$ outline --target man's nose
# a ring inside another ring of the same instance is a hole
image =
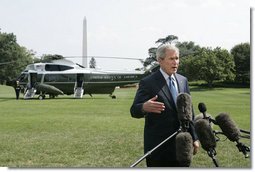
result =
[[[177,64],[178,62],[178,60],[173,60],[173,64]]]

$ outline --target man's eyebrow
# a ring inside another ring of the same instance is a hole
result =
[[[174,58],[175,58],[175,59],[180,57],[177,56],[173,56],[175,57],[168,57],[172,59]]]

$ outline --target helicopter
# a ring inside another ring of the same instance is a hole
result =
[[[117,71],[105,70],[94,68],[86,68],[79,64],[66,59],[60,59],[56,60],[52,60],[51,62],[35,63],[27,65],[24,71],[21,72],[20,76],[17,77],[16,81],[19,81],[21,91],[24,95],[24,99],[31,99],[38,95],[38,99],[42,100],[46,98],[46,95],[49,95],[49,98],[54,98],[59,95],[72,95],[73,93],[74,98],[82,98],[84,94],[89,94],[92,98],[92,94],[109,94],[111,98],[115,99],[117,97],[113,93],[116,87],[120,87],[125,85],[138,83],[140,79],[147,75],[149,71]],[[15,84],[9,84],[7,85],[12,86],[15,88]]]

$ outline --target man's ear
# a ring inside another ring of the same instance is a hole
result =
[[[157,60],[159,63],[163,61],[163,59],[159,58]]]

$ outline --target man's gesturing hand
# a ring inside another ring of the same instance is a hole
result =
[[[160,113],[165,110],[165,108],[164,103],[156,101],[156,100],[158,97],[157,95],[155,96],[149,100],[144,103],[143,106],[143,111],[147,112]]]

